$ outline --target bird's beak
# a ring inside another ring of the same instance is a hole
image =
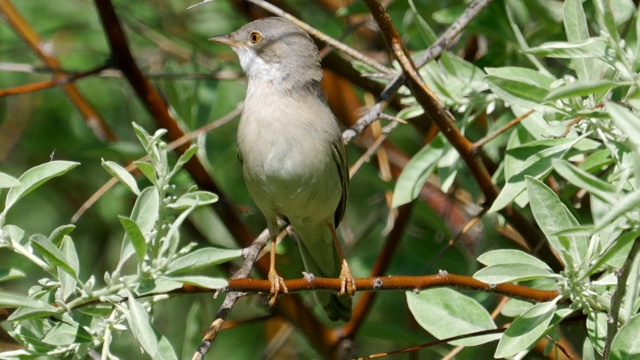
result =
[[[218,36],[215,36],[208,39],[210,41],[233,47],[236,47],[241,45],[241,43],[234,39],[229,35],[222,35]]]

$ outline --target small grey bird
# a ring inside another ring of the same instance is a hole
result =
[[[270,305],[274,304],[279,290],[287,291],[283,281],[275,271],[275,240],[279,231],[278,220],[291,224],[296,235],[306,270],[318,277],[340,278],[342,282],[340,294],[315,293],[330,319],[348,321],[351,316],[351,298],[342,294],[355,294],[355,282],[340,248],[335,231],[345,212],[349,180],[346,153],[341,134],[333,114],[326,103],[320,85],[322,74],[318,49],[308,34],[290,21],[279,17],[271,17],[254,21],[228,35],[214,37],[210,40],[230,46],[237,53],[242,67],[248,78],[248,87],[238,131],[238,154],[243,167],[244,176],[249,192],[266,219],[272,242],[270,280],[272,284]]]

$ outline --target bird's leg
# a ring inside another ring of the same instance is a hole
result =
[[[268,279],[271,284],[268,306],[271,307],[275,304],[278,295],[281,289],[283,293],[288,293],[288,290],[284,282],[284,279],[278,275],[275,268],[276,246],[277,242],[287,233],[283,231],[275,237],[272,237],[270,259],[270,267],[268,275]]]
[[[334,244],[336,247],[341,260],[341,273],[340,271],[341,289],[338,295],[343,295],[347,293],[351,296],[355,295],[356,289],[355,279],[352,274],[347,262],[345,258],[334,227],[329,221],[327,224],[333,238]]]

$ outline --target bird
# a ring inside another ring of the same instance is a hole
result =
[[[344,217],[348,196],[349,178],[347,154],[336,118],[327,104],[320,85],[322,73],[318,48],[307,32],[283,17],[269,17],[256,20],[227,35],[211,37],[211,41],[230,46],[237,55],[248,80],[246,95],[237,133],[238,153],[248,191],[265,218],[272,242],[269,278],[271,285],[269,305],[273,306],[280,291],[287,292],[284,282],[275,269],[275,250],[276,238],[281,229],[279,222],[291,225],[307,272],[316,277],[341,278],[341,289],[339,293],[315,292],[316,298],[332,321],[349,321],[351,317],[351,298],[356,292],[355,281],[336,236],[336,229]]]

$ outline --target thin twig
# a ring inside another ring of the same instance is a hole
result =
[[[472,147],[472,151],[475,155],[485,144],[494,139],[505,132],[521,122],[522,121],[535,112],[535,109],[531,109],[524,114],[512,120],[508,123],[499,129],[492,133],[475,142]]]
[[[69,84],[86,77],[98,74],[103,70],[108,68],[110,65],[103,65],[87,71],[67,76],[57,77],[52,80],[41,82],[24,85],[2,90],[0,90],[0,97],[21,94],[38,91],[58,86]]]
[[[602,355],[602,359],[609,359],[609,357],[613,340],[618,331],[618,324],[620,308],[626,292],[627,282],[631,271],[633,267],[633,263],[640,250],[640,238],[636,238],[628,255],[621,269],[619,269],[616,273],[618,277],[616,289],[611,298],[611,302],[607,322],[607,333]]]

